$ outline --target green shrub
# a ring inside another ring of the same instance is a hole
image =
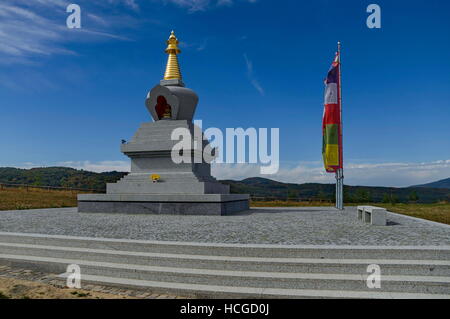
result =
[[[10,297],[6,295],[2,292],[0,290],[0,299],[10,299]]]

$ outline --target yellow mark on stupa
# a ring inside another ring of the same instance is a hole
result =
[[[179,42],[174,33],[174,31],[172,31],[170,36],[167,42],[168,45],[165,51],[169,55],[168,58],[166,69],[164,76],[164,80],[169,80],[176,79],[181,80],[182,78],[177,56],[181,51],[178,47]]]
[[[153,174],[150,176],[150,180],[151,179],[153,183],[155,183],[159,181],[160,181],[160,175],[158,174]]]

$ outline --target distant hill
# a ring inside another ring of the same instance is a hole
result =
[[[9,168],[0,168],[0,183],[25,184],[40,186],[50,186],[89,189],[106,190],[106,183],[114,183],[128,173],[112,171],[114,172],[97,173],[65,167],[52,167],[27,169]],[[314,183],[300,184],[284,183],[264,178],[249,178],[241,181],[226,180],[220,182],[230,185],[231,193],[243,193],[261,197],[269,197],[283,199],[292,198],[333,200],[335,195],[335,184],[320,184]],[[413,201],[424,203],[431,203],[441,201],[450,201],[450,189],[442,188],[432,188],[423,186],[404,188],[349,186],[345,185],[344,190],[345,202],[381,202],[393,198],[397,201],[406,202],[413,200],[412,194],[417,198]]]
[[[327,200],[328,199],[333,200],[335,195],[335,184],[319,184],[315,183],[297,184],[284,183],[264,178],[249,178],[241,181],[224,180],[220,182],[230,185],[231,193],[245,193],[260,197],[293,198],[314,198]],[[446,189],[422,187],[412,187],[404,188],[382,187],[350,186],[346,185],[344,188],[344,197],[346,202],[382,202],[388,200],[388,198],[394,198],[400,202],[407,202],[412,200],[413,196],[418,197],[418,200],[413,200],[422,203],[430,203],[442,201],[450,201],[450,189]]]
[[[439,188],[443,188],[450,189],[450,178],[449,178],[438,181],[421,185],[413,186],[416,187],[424,187]]]
[[[22,184],[26,184],[38,186],[49,186],[88,189],[106,190],[106,183],[110,183],[115,182],[124,176],[127,173],[114,171],[112,172],[98,173],[64,167],[51,167],[41,168],[23,169],[4,167],[6,168],[0,168],[0,183]]]

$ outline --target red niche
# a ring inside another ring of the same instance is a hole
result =
[[[167,102],[164,96],[158,96],[157,99],[157,103],[155,107],[156,112],[158,117],[158,119],[160,119],[164,118],[164,115],[171,114],[171,107]]]

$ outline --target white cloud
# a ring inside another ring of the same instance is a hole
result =
[[[38,4],[39,5],[50,7],[54,7],[54,6],[62,8],[66,8],[69,3],[71,3],[70,1],[60,0],[32,0],[34,1],[26,0],[14,0],[16,1],[12,1],[17,4],[34,5]],[[8,2],[8,0],[3,1]]]
[[[127,6],[133,9],[134,10],[138,10],[139,8],[138,3],[137,5],[136,0],[108,0],[109,3],[112,4],[122,3]]]
[[[81,170],[96,172],[108,172],[113,171],[126,172],[130,171],[130,161],[101,161],[97,162],[87,161],[64,161],[62,162],[48,163],[44,163],[27,162],[16,165],[0,165],[3,167],[12,167],[26,169],[46,167],[68,167]]]
[[[233,4],[233,0],[218,0],[217,3],[218,6],[231,6]]]
[[[168,2],[173,3],[181,7],[187,8],[190,12],[203,11],[210,5],[210,0],[163,0],[164,2]]]
[[[110,33],[110,25],[106,19],[92,12],[83,17],[87,18],[86,23],[82,19],[82,29],[68,29],[65,22],[68,15],[66,11],[66,7],[69,2],[58,0],[35,0],[31,2],[23,0],[3,0],[0,4],[0,63],[6,64],[25,63],[32,63],[32,58],[39,56],[50,56],[56,54],[75,54],[77,53],[65,47],[67,43],[102,39],[129,40],[125,37]]]
[[[248,55],[244,53],[244,56],[243,54],[246,64],[247,71],[247,75],[248,77],[250,82],[257,91],[263,96],[265,95],[265,91],[264,90],[257,79],[256,78],[254,74],[253,65],[252,61],[246,56]]]
[[[108,16],[111,12],[111,7],[120,5],[135,12],[139,11],[139,5],[147,0],[117,0],[97,1],[79,0],[75,2],[81,6],[82,12],[82,28],[69,30],[65,24],[68,14],[65,7],[73,1],[61,0],[2,0],[0,4],[0,64],[28,64],[33,63],[33,57],[50,56],[57,54],[77,54],[72,50],[66,48],[68,43],[102,39],[129,40],[126,36],[116,34],[113,30],[118,27],[123,33],[123,28],[136,25],[136,19],[122,10],[119,16]],[[231,5],[236,1],[230,0],[150,0],[165,4],[170,3],[186,9],[190,12],[204,11],[215,6]],[[197,50],[202,51],[207,45],[206,41],[199,45]],[[256,80],[252,80],[254,86],[262,93],[261,89]],[[251,0],[244,0],[248,2],[256,2]],[[151,21],[146,16],[145,21]]]
[[[200,52],[206,49],[208,42],[208,38],[206,38],[201,42],[196,42],[190,43],[183,41],[180,42],[179,46],[183,49],[193,49]]]
[[[8,4],[0,4],[0,53],[11,56],[18,57],[35,54],[42,55],[50,55],[54,53],[69,53],[71,52],[57,46],[51,45],[62,40],[62,36],[60,33],[61,27],[57,25],[50,20],[39,15],[27,9]]]
[[[443,179],[450,177],[450,159],[430,162],[418,163],[350,163],[345,166],[345,181],[346,185],[403,187],[428,183]],[[261,177],[289,183],[334,183],[335,179],[333,174],[325,173],[320,161],[314,162],[300,162],[296,165],[289,163],[282,163],[281,167],[277,174],[273,175],[260,175],[260,166],[253,164],[212,164],[212,174],[217,178],[221,180],[227,179],[240,180],[251,177]],[[0,165],[22,168],[60,166],[97,172],[117,171],[130,172],[130,161],[102,161],[96,162],[88,161],[68,161],[44,164],[31,162],[17,165]]]
[[[237,1],[235,0],[160,0],[166,3],[172,3],[184,8],[187,8],[189,12],[205,11],[207,9],[215,5],[216,6],[231,6]],[[255,3],[258,1],[256,0],[244,0],[247,2],[251,3]]]
[[[130,161],[102,161],[98,162],[84,161],[67,161],[65,162],[59,162],[54,165],[57,166],[69,167],[77,169],[82,169],[87,171],[100,172],[116,171],[125,172],[130,172]]]
[[[450,160],[442,160],[433,162],[417,163],[350,163],[345,166],[345,183],[349,185],[382,186],[401,187],[422,184],[448,178],[450,177]],[[252,164],[214,164],[212,170],[214,175],[220,179],[230,179],[239,180],[250,177],[263,177],[283,182],[298,183],[334,183],[334,175],[325,173],[321,163],[320,162],[312,163],[300,163],[297,165],[282,165],[278,173],[274,175],[261,175],[259,171],[259,166]]]

